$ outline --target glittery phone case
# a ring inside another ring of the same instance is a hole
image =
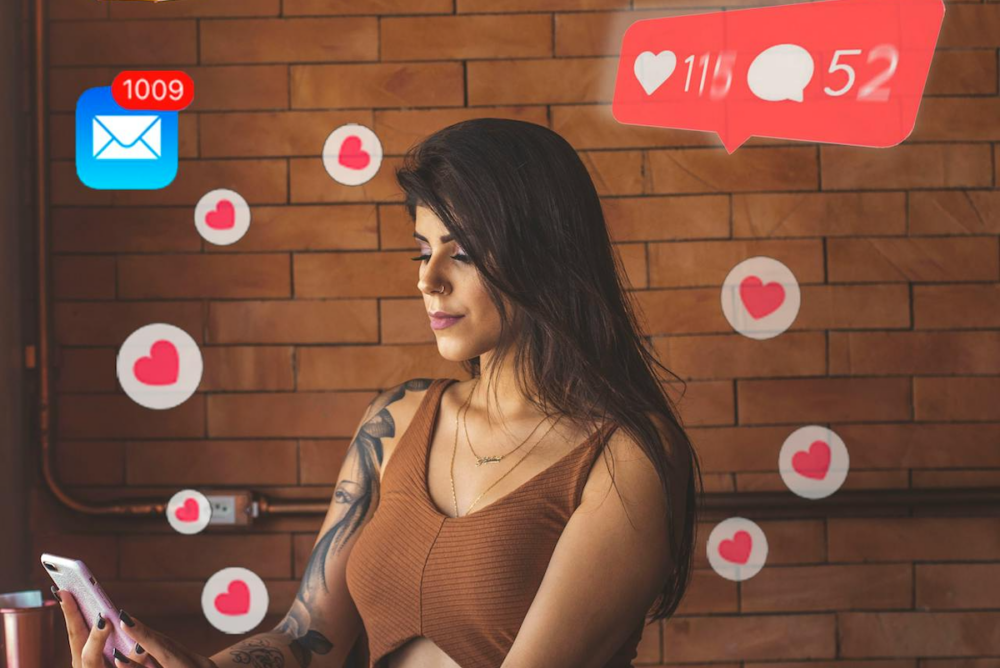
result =
[[[89,631],[96,623],[99,612],[111,626],[112,633],[105,646],[104,653],[108,666],[115,666],[114,657],[114,648],[118,649],[123,655],[128,656],[134,644],[120,629],[118,609],[111,601],[89,569],[82,561],[43,553],[40,559],[44,568],[61,591],[69,591],[76,601]]]

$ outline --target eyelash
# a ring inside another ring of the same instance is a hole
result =
[[[468,255],[460,253],[453,256],[452,257],[464,263],[469,263],[470,259]],[[413,258],[409,258],[413,261],[425,261],[431,257],[425,254]]]

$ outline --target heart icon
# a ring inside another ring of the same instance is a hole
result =
[[[802,476],[814,479],[824,479],[828,471],[831,458],[831,451],[829,446],[825,441],[817,440],[810,445],[808,452],[804,451],[796,453],[792,459],[792,468]]]
[[[777,310],[785,300],[785,292],[783,286],[777,282],[773,282],[763,285],[761,279],[756,276],[747,276],[740,284],[740,297],[746,309],[754,319],[759,319]]]
[[[198,520],[199,516],[199,507],[197,502],[191,498],[187,498],[184,503],[183,506],[176,509],[175,515],[178,520],[186,522],[193,522]]]
[[[228,615],[242,615],[248,612],[250,604],[250,593],[247,584],[241,580],[233,580],[229,584],[226,592],[216,596],[214,602],[216,608],[220,613]]]
[[[169,340],[159,340],[152,344],[150,356],[142,357],[135,362],[133,369],[134,375],[139,382],[148,385],[169,385],[177,382],[179,371],[179,356],[176,348]]]
[[[655,55],[649,51],[642,52],[635,60],[633,68],[635,76],[647,94],[650,95],[669,79],[675,69],[677,60],[675,54],[668,50]]]
[[[752,539],[748,532],[742,530],[736,532],[733,540],[722,540],[719,546],[719,552],[720,556],[728,561],[741,564],[745,564],[748,560],[750,555],[752,544]]]
[[[235,211],[233,203],[229,200],[223,199],[218,202],[214,210],[208,212],[205,221],[208,227],[218,230],[231,229],[235,224]]]
[[[341,145],[338,158],[339,163],[344,166],[352,169],[361,170],[368,166],[371,159],[369,154],[361,148],[361,138],[355,135],[346,138]]]

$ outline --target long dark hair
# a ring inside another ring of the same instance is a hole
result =
[[[410,216],[415,222],[417,205],[433,210],[477,268],[485,287],[498,310],[502,326],[494,359],[512,359],[519,388],[536,408],[549,415],[564,415],[595,428],[609,419],[639,443],[656,468],[667,498],[671,573],[656,600],[649,622],[672,616],[691,580],[695,530],[702,478],[698,458],[653,367],[665,370],[641,334],[623,265],[613,249],[597,191],[575,149],[555,131],[533,123],[497,118],[478,118],[447,126],[410,148],[396,174]],[[479,356],[460,364],[473,378],[481,376]],[[538,393],[538,401],[526,390],[529,386]]]

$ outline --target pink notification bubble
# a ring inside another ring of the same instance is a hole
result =
[[[944,0],[829,0],[791,5],[644,20],[633,23],[624,34],[612,105],[613,118],[624,124],[716,132],[730,155],[751,136],[884,148],[898,145],[912,132],[945,12]]]

